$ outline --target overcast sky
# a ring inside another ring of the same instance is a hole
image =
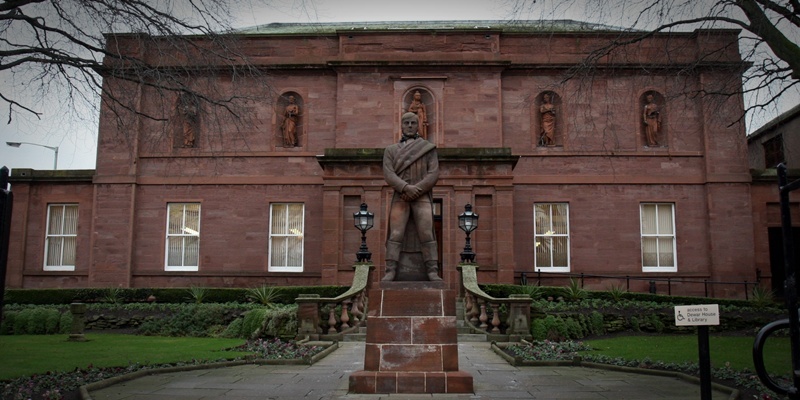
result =
[[[273,22],[340,22],[363,21],[463,20],[503,20],[512,17],[510,7],[501,0],[421,0],[391,1],[387,0],[275,0],[270,7],[246,7],[239,12],[234,27],[245,27]],[[28,142],[59,148],[58,169],[91,169],[95,167],[97,128],[97,115],[90,111],[64,109],[64,102],[58,101],[58,94],[45,96],[53,103],[43,104],[39,107],[44,113],[39,121],[30,115],[16,115],[10,123],[0,122],[0,165],[17,168],[52,169],[54,152],[47,148],[31,145],[23,145],[18,148],[6,147],[5,142]],[[558,8],[555,12],[551,10],[534,15],[516,15],[517,19],[560,18],[586,20],[579,1],[573,2],[571,8],[564,6],[567,2],[552,0],[539,0],[538,4],[553,2]],[[0,76],[3,94],[9,92],[9,77]],[[605,20],[599,22],[615,25],[614,21]],[[783,112],[795,104],[785,104]],[[625,21],[618,21],[620,26],[625,26]],[[6,113],[0,113],[5,119]],[[755,129],[748,126],[748,131]]]

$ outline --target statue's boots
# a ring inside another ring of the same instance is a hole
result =
[[[429,281],[442,281],[442,279],[438,273],[438,260],[437,241],[431,241],[420,244],[426,272]]]
[[[386,250],[385,267],[385,276],[380,280],[386,282],[393,281],[396,276],[399,257],[402,246],[402,243],[398,242],[387,241]]]

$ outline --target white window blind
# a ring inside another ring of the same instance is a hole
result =
[[[569,239],[569,230],[568,203],[535,203],[534,208],[535,269],[554,272],[569,272],[570,268],[569,260],[570,256]]]
[[[640,207],[641,223],[641,234],[642,262],[643,272],[677,272],[674,214],[674,203],[642,203]]]
[[[200,229],[200,203],[169,203],[168,207],[165,263],[165,271],[197,271],[199,267]]]
[[[269,271],[303,272],[304,222],[304,203],[273,203],[271,207],[270,240],[269,245]]]
[[[49,271],[74,271],[76,262],[76,246],[78,214],[78,204],[53,204],[48,206],[47,225],[44,261],[44,270]]]

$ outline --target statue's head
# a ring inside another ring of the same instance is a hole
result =
[[[416,91],[413,96],[414,99],[418,101],[421,100],[421,95],[419,91]]]
[[[403,136],[408,137],[413,137],[418,134],[419,120],[417,114],[410,112],[408,112],[402,115],[401,122],[401,128]]]

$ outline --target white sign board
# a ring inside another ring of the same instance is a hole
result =
[[[719,325],[719,309],[718,304],[708,304],[704,305],[674,306],[675,318],[675,326]]]

